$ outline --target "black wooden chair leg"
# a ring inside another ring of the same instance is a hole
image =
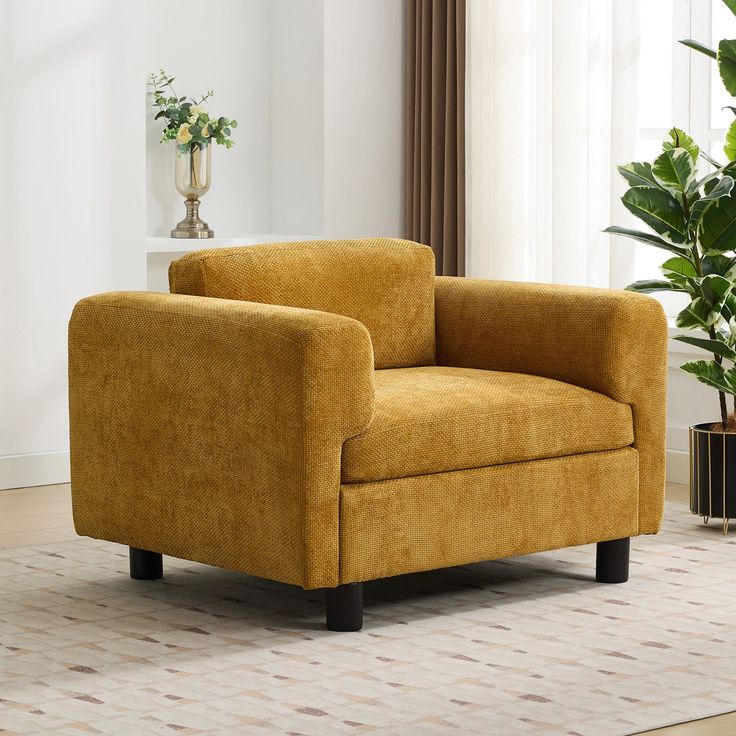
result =
[[[130,578],[141,580],[154,580],[163,577],[163,567],[162,554],[153,552],[129,546]]]
[[[596,581],[603,583],[625,583],[629,577],[629,565],[630,537],[615,540],[597,543],[596,570]]]
[[[326,625],[328,630],[335,631],[358,631],[362,628],[363,618],[363,583],[350,583],[326,590]]]

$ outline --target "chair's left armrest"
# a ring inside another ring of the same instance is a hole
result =
[[[559,380],[593,390],[633,407],[635,445],[640,455],[640,533],[655,533],[661,522],[664,494],[667,349],[667,322],[661,305],[653,298],[630,292],[583,287],[439,277],[436,281],[436,312],[437,358],[439,364],[534,374]]]
[[[343,440],[364,431],[374,416],[373,347],[366,327],[349,317],[310,310],[205,297],[150,293],[120,292],[86,298],[76,305],[69,326],[70,441],[75,526],[82,534],[312,588],[337,586],[339,579],[339,522],[340,458]]]

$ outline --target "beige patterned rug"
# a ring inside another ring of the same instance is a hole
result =
[[[0,734],[211,734],[301,734],[312,736],[339,734],[481,734],[488,736],[543,734],[613,736],[736,709],[736,535],[725,539],[715,524],[706,529],[682,504],[670,504],[663,534],[635,540],[632,551],[632,579],[628,585],[606,586],[593,583],[594,547],[586,547],[405,577],[366,585],[366,625],[361,633],[338,634],[323,630],[322,595],[166,557],[164,581],[139,582],[128,579],[126,549],[88,539],[31,548],[0,551]]]

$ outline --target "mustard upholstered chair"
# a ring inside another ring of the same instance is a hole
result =
[[[72,496],[77,533],[129,545],[132,578],[160,578],[163,553],[312,589],[327,588],[327,628],[353,631],[362,625],[362,582],[384,577],[597,542],[597,580],[622,583],[628,576],[629,537],[658,532],[663,510],[665,409],[666,321],[658,302],[639,294],[598,289],[435,277],[432,251],[424,246],[396,239],[279,244],[195,252],[170,264],[171,294],[122,292],[92,296],[76,304],[69,330]]]

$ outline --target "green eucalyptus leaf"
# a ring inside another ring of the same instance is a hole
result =
[[[736,40],[723,39],[719,42],[718,51],[718,65],[721,78],[726,89],[731,96],[736,96]]]
[[[670,193],[661,189],[643,186],[630,188],[621,199],[627,209],[661,235],[675,243],[683,243],[687,241],[685,220],[682,208],[677,199]]]
[[[669,140],[664,140],[663,147],[663,151],[670,150],[676,148],[684,148],[691,156],[694,162],[696,162],[700,153],[699,148],[691,136],[681,129],[674,127],[668,132]]]
[[[689,254],[689,250],[683,247],[672,244],[651,233],[631,229],[617,226],[609,226],[602,231],[606,233],[619,235],[631,238],[649,245],[660,248],[679,255],[686,256]]]
[[[686,289],[674,282],[667,280],[662,280],[650,279],[648,280],[642,280],[634,282],[625,287],[625,290],[642,293],[649,293],[663,291],[686,291]]]
[[[734,183],[734,179],[729,176],[724,176],[719,180],[712,180],[713,184],[707,188],[706,194],[693,204],[688,222],[688,228],[695,231],[699,226],[704,216],[708,209],[714,206],[718,200],[729,195],[733,189]]]
[[[653,177],[665,188],[673,188],[680,192],[685,192],[695,172],[693,159],[687,149],[681,148],[671,148],[663,152],[654,162],[652,169]]]
[[[677,335],[672,339],[704,349],[710,353],[720,356],[732,361],[736,361],[736,351],[728,345],[722,340],[715,340],[704,338],[700,338],[683,335]]]
[[[713,206],[707,207],[702,216],[699,227],[700,243],[703,251],[710,254],[729,251],[736,249],[736,192],[732,189],[729,195],[717,199]]]
[[[714,50],[695,40],[691,39],[686,39],[678,41],[683,45],[700,52],[712,58],[713,59],[717,59],[717,52]]]

